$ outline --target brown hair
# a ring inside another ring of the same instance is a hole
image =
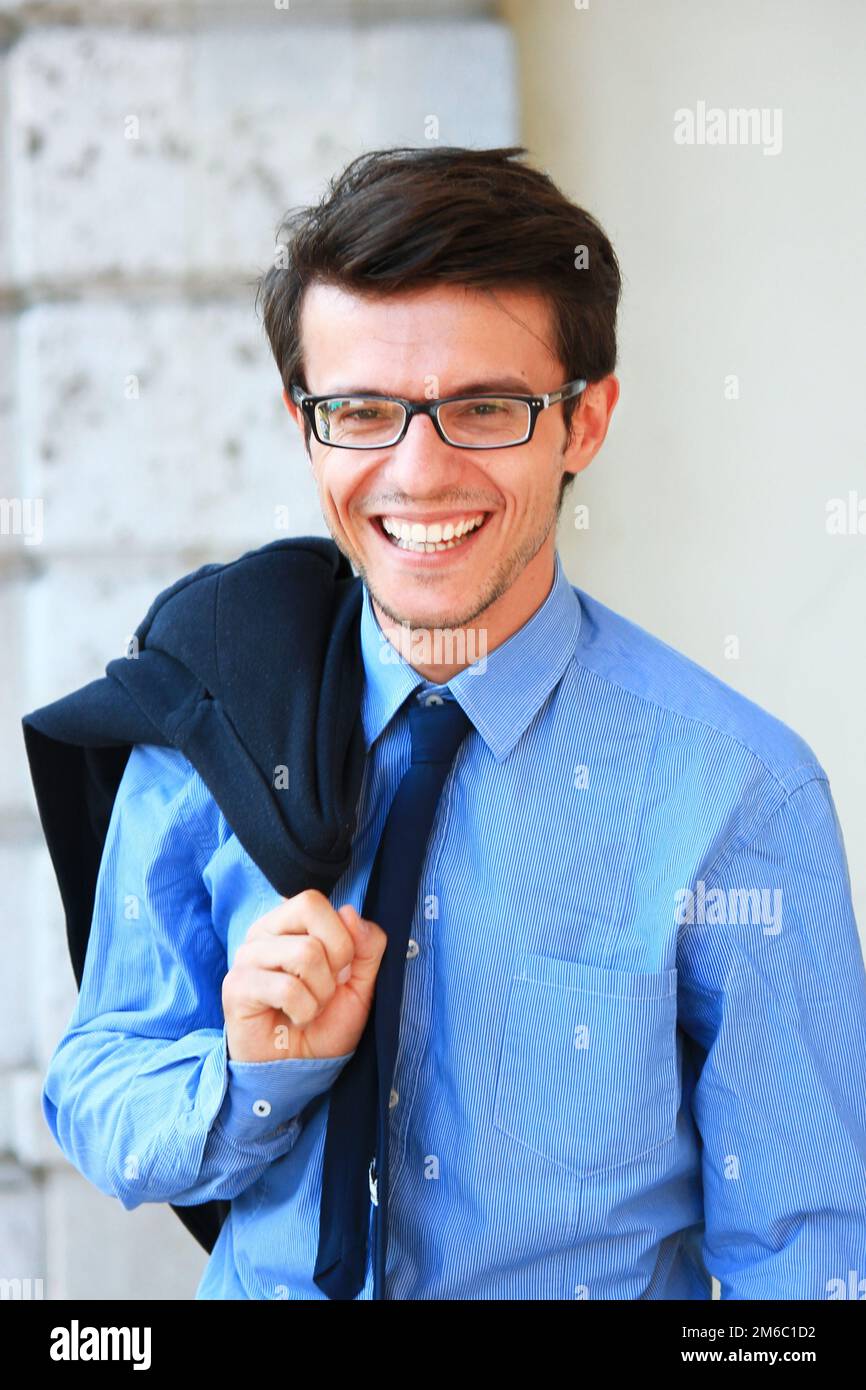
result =
[[[305,389],[300,323],[303,293],[313,282],[329,282],[354,293],[389,293],[442,281],[478,288],[522,288],[542,292],[552,307],[555,342],[550,346],[566,367],[566,380],[582,377],[593,383],[614,371],[616,360],[616,316],[621,287],[620,267],[609,239],[592,215],[568,200],[547,175],[518,159],[528,152],[521,146],[485,149],[437,146],[379,149],[354,158],[331,182],[318,205],[290,210],[278,226],[275,262],[257,279],[256,308],[262,302],[264,326],[285,389],[296,381]],[[567,430],[579,398],[570,398],[561,404]],[[574,475],[563,478],[561,497]]]

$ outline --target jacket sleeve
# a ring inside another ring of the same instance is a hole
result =
[[[330,1059],[288,1059],[259,1063],[229,1061],[220,990],[228,967],[225,948],[212,924],[210,895],[202,874],[214,848],[216,806],[194,768],[177,750],[135,744],[118,788],[100,864],[92,924],[81,987],[73,1015],[51,1058],[43,1086],[42,1109],[49,1128],[67,1159],[98,1188],[131,1209],[147,1201],[189,1205],[237,1196],[293,1147],[301,1131],[303,1107],[331,1085],[352,1054]]]
[[[703,917],[681,931],[678,956],[681,1025],[700,1045],[703,1062],[690,1102],[701,1135],[705,1220],[703,1255],[707,1269],[720,1281],[722,1299],[822,1299],[848,1297],[852,1270],[857,1281],[866,1275],[866,971],[852,907],[846,853],[827,779],[817,776],[795,788],[746,847],[729,856],[706,878]]]

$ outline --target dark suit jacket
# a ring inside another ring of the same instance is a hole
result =
[[[327,894],[348,865],[365,755],[360,709],[364,670],[360,644],[361,581],[333,542],[316,536],[274,541],[226,563],[207,564],[177,580],[156,596],[123,657],[110,661],[103,677],[22,717],[23,732],[39,814],[64,905],[68,946],[77,984],[81,984],[99,866],[116,793],[133,744],[141,742],[177,747],[198,771],[243,847],[281,895],[292,896],[310,886]],[[210,1253],[229,1206],[213,1200],[194,1207],[172,1207],[185,1226]]]

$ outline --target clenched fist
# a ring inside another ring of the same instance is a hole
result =
[[[338,1057],[353,1051],[361,1038],[372,1004],[377,975],[388,937],[378,925],[364,919],[348,904],[335,910],[323,893],[310,888],[288,899],[252,923],[222,984],[222,999],[230,1058],[239,1062]]]

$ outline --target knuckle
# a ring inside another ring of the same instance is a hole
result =
[[[295,1017],[295,1006],[299,996],[298,983],[295,977],[288,975],[281,981],[278,991],[279,1006],[288,1016]]]
[[[319,906],[325,899],[321,891],[313,888],[308,888],[301,891],[292,901],[297,903],[302,906],[315,907]]]
[[[308,967],[317,964],[324,954],[322,944],[317,938],[307,935],[298,939],[297,950],[303,964]]]
[[[318,1011],[315,1001],[311,1001],[309,994],[301,985],[299,980],[293,976],[287,976],[281,991],[284,997],[283,1011],[300,1024],[305,1024],[312,1021]]]
[[[352,942],[348,944],[335,953],[335,964],[333,972],[335,975],[344,968],[353,964],[355,957],[355,951]]]

